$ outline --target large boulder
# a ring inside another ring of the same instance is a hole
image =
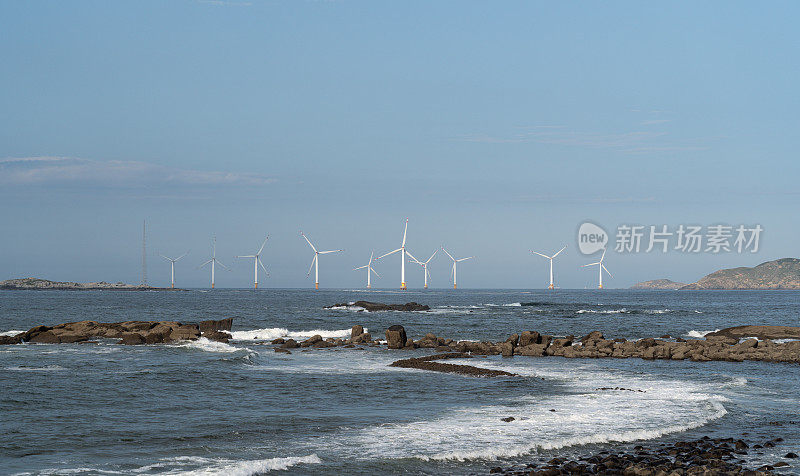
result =
[[[385,333],[387,344],[389,349],[400,349],[405,347],[408,339],[407,338],[406,331],[402,325],[393,325],[387,329]]]
[[[353,339],[359,336],[364,333],[364,329],[363,326],[359,325],[354,325],[351,329],[351,339]]]
[[[202,321],[198,323],[199,330],[203,333],[215,331],[231,331],[233,318],[227,318],[220,320],[210,320]]]

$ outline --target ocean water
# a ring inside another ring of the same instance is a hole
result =
[[[199,475],[318,474],[485,474],[492,468],[604,450],[625,450],[645,440],[655,444],[704,436],[741,438],[756,443],[779,437],[785,440],[774,447],[751,451],[743,458],[752,466],[787,460],[786,474],[800,474],[800,463],[781,456],[800,449],[800,366],[789,364],[592,359],[476,357],[463,362],[521,374],[513,378],[478,378],[388,367],[394,360],[431,351],[389,351],[384,348],[295,350],[288,356],[260,343],[281,336],[348,336],[351,325],[362,324],[377,338],[389,325],[402,324],[415,340],[428,332],[455,339],[500,340],[523,329],[564,336],[600,330],[608,337],[698,337],[711,330],[743,324],[800,325],[800,292],[756,292],[602,291],[434,290],[419,292],[348,290],[276,290],[266,289],[169,292],[69,291],[7,291],[0,293],[0,332],[23,331],[35,325],[90,319],[99,321],[160,320],[194,321],[234,317],[233,340],[229,345],[205,340],[171,345],[121,346],[109,341],[99,344],[21,345],[0,347],[0,474],[194,474]],[[432,306],[431,312],[362,312],[351,306],[326,311],[323,306],[362,300],[396,303],[415,301]],[[641,391],[605,390],[601,387],[619,387]]]

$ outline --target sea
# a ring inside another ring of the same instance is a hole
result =
[[[800,326],[800,293],[793,291],[503,290],[434,289],[421,291],[347,289],[333,290],[216,290],[164,291],[0,291],[0,333],[15,333],[37,325],[79,321],[173,320],[187,322],[233,317],[233,339],[229,344],[205,340],[161,345],[123,346],[110,339],[96,344],[25,344],[0,347],[0,474],[35,475],[165,474],[170,475],[347,474],[488,474],[492,468],[540,464],[555,457],[575,458],[601,451],[629,451],[636,445],[658,445],[679,440],[733,437],[754,444],[783,438],[772,447],[750,450],[742,458],[750,468],[786,460],[780,474],[800,474],[800,463],[783,455],[800,450],[800,368],[797,364],[670,361],[631,359],[580,359],[488,356],[451,361],[512,372],[519,377],[480,378],[388,366],[400,358],[427,355],[432,350],[388,350],[384,347],[300,349],[284,354],[263,343],[275,338],[348,337],[352,325],[361,324],[377,339],[390,325],[402,324],[412,339],[430,332],[450,339],[499,341],[527,329],[555,335],[583,335],[598,329],[608,338],[640,339],[645,337],[700,338],[709,331],[744,324]],[[366,312],[348,304],[360,300],[393,303],[417,302],[431,306],[428,312]],[[331,310],[324,306],[347,304]]]

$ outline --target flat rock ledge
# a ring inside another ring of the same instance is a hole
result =
[[[694,441],[680,441],[666,446],[635,446],[631,452],[623,453],[613,453],[602,451],[573,460],[562,458],[554,458],[546,462],[531,463],[522,468],[518,466],[509,468],[495,467],[490,470],[490,474],[545,476],[572,475],[580,474],[645,476],[666,475],[732,475],[751,476],[772,475],[774,470],[790,466],[784,460],[754,469],[748,469],[744,459],[750,446],[742,440],[734,440],[733,438],[715,439],[704,437]]]
[[[430,310],[429,306],[413,302],[402,304],[389,304],[365,301],[357,301],[350,303],[342,303],[331,306],[326,306],[325,309],[340,308],[361,308],[366,311],[370,312],[385,311],[399,311],[403,312],[426,311]]]
[[[458,374],[477,377],[486,377],[517,376],[515,374],[500,370],[489,369],[465,365],[460,365],[435,362],[435,360],[458,358],[470,358],[471,355],[463,353],[446,353],[423,357],[398,360],[389,365],[392,367],[411,368],[432,371]]]
[[[229,333],[232,325],[232,318],[227,319],[203,321],[199,323],[188,324],[172,321],[129,321],[117,323],[102,323],[94,321],[83,321],[60,324],[52,327],[41,325],[22,333],[11,336],[0,336],[0,344],[43,343],[47,344],[84,342],[100,338],[121,339],[118,343],[130,345],[167,343],[186,340],[196,340],[202,337],[217,341],[227,342],[231,337]]]

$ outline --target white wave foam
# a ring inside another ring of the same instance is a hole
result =
[[[711,333],[720,331],[720,328],[715,330],[703,331],[691,330],[685,334],[685,337],[698,338],[704,338],[706,335]]]
[[[565,368],[544,363],[535,365],[487,360],[481,366],[501,369],[524,375],[546,376],[571,388],[569,394],[521,397],[487,406],[458,408],[434,420],[382,425],[365,429],[353,437],[353,444],[359,446],[369,456],[399,458],[411,456],[423,460],[464,460],[514,457],[537,451],[591,443],[622,442],[656,438],[702,426],[727,414],[723,404],[728,399],[707,392],[708,387],[698,383],[645,377],[616,370],[599,370],[593,366]],[[598,388],[610,386],[637,389],[644,392],[603,391]],[[513,416],[517,419],[508,424],[500,419],[507,416]]]
[[[649,314],[664,314],[672,312],[672,310],[667,308],[663,309],[649,309],[644,311],[644,313]]]
[[[280,457],[257,460],[243,460],[217,459],[189,456],[183,456],[171,458],[166,458],[156,463],[132,470],[136,473],[148,473],[154,471],[169,475],[194,476],[214,476],[218,475],[235,476],[249,476],[274,471],[281,471],[300,464],[319,464],[323,461],[315,454],[297,457]],[[186,466],[201,466],[200,468],[190,469]]]
[[[617,314],[628,313],[632,312],[625,308],[613,310],[601,310],[581,309],[577,311],[576,310],[576,314],[590,313],[609,314]]]
[[[328,307],[325,309],[334,310],[348,311],[359,312],[364,312],[368,313],[369,311],[361,306],[357,306],[352,302],[344,306],[334,306]]]
[[[522,305],[522,303],[520,302],[516,302],[512,303],[502,305],[504,306],[509,307],[521,307]]]
[[[25,332],[26,331],[18,330],[8,330],[10,331],[0,332],[0,336],[14,336],[21,333]]]
[[[23,366],[5,367],[4,370],[9,371],[32,372],[43,372],[58,371],[67,370],[66,368],[56,365],[49,365],[51,366],[39,367],[29,367]]]
[[[186,341],[176,345],[176,347],[180,347],[196,349],[208,352],[230,353],[240,351],[250,351],[250,349],[237,347],[223,342],[213,341],[203,337],[193,341]]]
[[[246,331],[235,331],[231,332],[232,336],[234,340],[269,340],[281,338],[305,339],[319,334],[322,338],[348,338],[351,334],[351,329],[329,330],[322,330],[320,329],[312,330],[290,331],[285,328],[266,328],[262,329],[257,329]],[[364,328],[365,332],[369,330]]]

